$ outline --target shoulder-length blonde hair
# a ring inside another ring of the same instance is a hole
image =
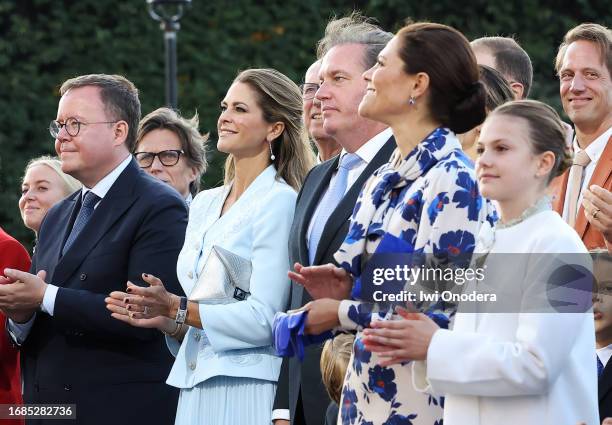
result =
[[[42,156],[30,160],[27,165],[24,172],[24,178],[28,170],[36,166],[43,165],[48,167],[54,171],[61,179],[63,183],[63,191],[65,196],[69,195],[81,188],[82,184],[78,180],[62,171],[61,166],[61,162],[58,158],[49,156]]]
[[[314,164],[314,154],[304,131],[302,119],[302,98],[298,86],[285,75],[274,69],[249,69],[239,73],[234,82],[239,82],[249,85],[255,92],[258,105],[263,110],[263,118],[267,123],[282,122],[285,127],[280,136],[272,142],[272,152],[275,157],[273,163],[277,171],[276,177],[283,179],[298,192],[305,177]],[[234,178],[235,170],[234,156],[230,154],[225,162],[225,185]]]

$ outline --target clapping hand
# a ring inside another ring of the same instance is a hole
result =
[[[305,330],[306,334],[313,335],[318,335],[330,330],[339,325],[339,319],[338,312],[340,301],[328,298],[321,298],[308,303],[301,309],[308,311],[308,315],[306,319]]]
[[[395,311],[403,318],[399,320],[378,320],[371,322],[370,328],[363,329],[363,341],[367,350],[378,354],[381,359],[380,366],[386,366],[414,360],[426,360],[429,345],[434,334],[439,328],[435,322],[424,314],[409,311],[398,306]]]
[[[345,270],[330,263],[325,265],[304,267],[299,263],[295,263],[294,268],[295,272],[288,272],[289,278],[295,282],[303,286],[313,299],[330,298],[336,300],[348,299],[352,286],[352,279],[350,274]]]
[[[8,317],[17,322],[25,322],[29,320],[42,303],[47,286],[45,281],[46,273],[44,270],[35,275],[21,271],[8,268],[4,270],[5,277],[0,277],[0,311],[4,312]]]
[[[589,189],[585,190],[582,202],[587,220],[590,222],[592,226],[602,233],[605,239],[612,248],[612,192],[609,191],[597,185],[591,185]]]
[[[178,304],[178,296],[172,294],[166,291],[161,280],[154,276],[143,273],[143,280],[151,286],[147,287],[140,287],[128,281],[126,292],[116,291],[112,292],[105,300],[107,309],[111,311],[111,316],[116,319],[137,327],[148,328],[155,328],[167,332],[172,332],[176,327],[174,319],[170,317],[173,310]]]

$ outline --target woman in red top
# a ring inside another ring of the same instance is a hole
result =
[[[0,404],[22,404],[21,384],[19,364],[19,352],[8,339],[5,327],[6,320],[4,315],[0,311]],[[11,268],[25,271],[29,270],[31,261],[26,249],[16,240],[6,233],[0,227],[0,283],[3,283],[4,271],[5,268]],[[22,425],[24,420],[0,420],[0,423],[8,425]]]

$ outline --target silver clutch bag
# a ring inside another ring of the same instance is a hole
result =
[[[189,300],[209,304],[226,304],[246,300],[250,295],[249,289],[252,269],[251,261],[244,258],[214,244],[211,250],[200,275],[189,297]]]

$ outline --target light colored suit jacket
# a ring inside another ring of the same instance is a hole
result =
[[[248,377],[277,382],[282,359],[275,356],[272,346],[272,323],[275,313],[284,309],[288,302],[290,283],[286,273],[289,269],[288,240],[297,194],[288,184],[275,178],[276,171],[272,165],[260,174],[230,209],[219,216],[230,187],[225,186],[201,192],[192,202],[184,246],[179,256],[177,267],[177,274],[185,293],[189,295],[213,245],[217,245],[252,262],[250,297],[246,300],[224,305],[200,304],[199,310],[203,329],[190,328],[179,348],[177,340],[167,338],[168,344],[176,359],[167,383],[180,388],[190,388],[214,376]],[[201,251],[203,260],[197,261]]]
[[[612,192],[612,137],[609,139],[603,152],[599,159],[588,186],[595,184],[602,187]],[[581,204],[576,217],[575,229],[584,243],[589,250],[606,247],[606,243],[601,232],[594,228],[587,219],[584,213],[584,208]],[[562,216],[569,177],[569,169],[563,175],[556,179],[555,197],[554,209]],[[608,250],[612,251],[612,241],[608,241]]]

